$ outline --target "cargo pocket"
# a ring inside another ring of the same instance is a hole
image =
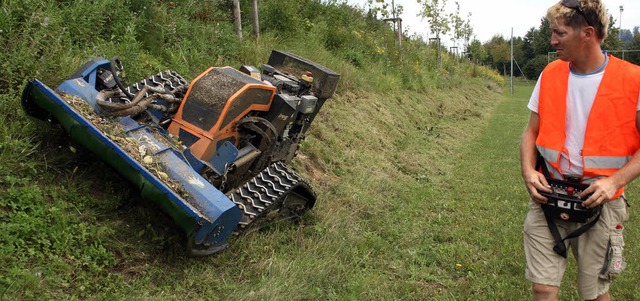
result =
[[[622,255],[624,245],[623,230],[622,225],[618,225],[616,228],[612,229],[607,249],[607,253],[603,267],[600,273],[599,277],[606,280],[611,280],[615,278],[618,274],[624,270],[626,266],[626,262]]]

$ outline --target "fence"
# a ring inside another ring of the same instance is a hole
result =
[[[640,52],[640,50],[610,50],[606,52],[616,55],[615,56],[625,60],[625,54],[628,53],[636,53]],[[552,60],[558,59],[557,58],[557,52],[548,52],[548,64]],[[635,62],[631,61],[634,63],[639,64],[640,62]],[[621,56],[616,54],[621,53]]]

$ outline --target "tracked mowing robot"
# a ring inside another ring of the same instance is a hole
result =
[[[22,107],[30,115],[40,119],[60,123],[73,142],[82,145],[115,169],[139,189],[143,197],[158,204],[187,233],[189,253],[196,255],[207,255],[226,248],[229,235],[261,227],[274,220],[297,219],[315,204],[316,194],[305,180],[289,166],[310,125],[326,100],[334,94],[340,75],[320,65],[290,53],[273,50],[267,63],[258,68],[251,66],[210,68],[190,82],[175,72],[169,71],[159,73],[132,85],[125,85],[121,77],[122,65],[118,59],[96,58],[88,62],[54,91],[38,80],[29,81],[22,94]]]

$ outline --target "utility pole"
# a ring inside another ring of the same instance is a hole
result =
[[[511,38],[510,57],[511,61],[510,70],[510,95],[513,95],[513,64],[514,56],[513,49],[514,51],[513,34],[513,26],[511,29]]]
[[[620,11],[619,26],[619,39],[622,40],[622,13],[624,9],[623,5],[620,5],[619,7]]]

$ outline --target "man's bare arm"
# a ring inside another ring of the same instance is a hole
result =
[[[548,199],[537,192],[540,191],[551,192],[551,189],[543,175],[535,169],[537,157],[535,142],[538,136],[540,119],[538,114],[532,111],[529,122],[522,135],[520,149],[520,155],[522,176],[525,182],[525,185],[533,201],[539,204],[546,203]]]

